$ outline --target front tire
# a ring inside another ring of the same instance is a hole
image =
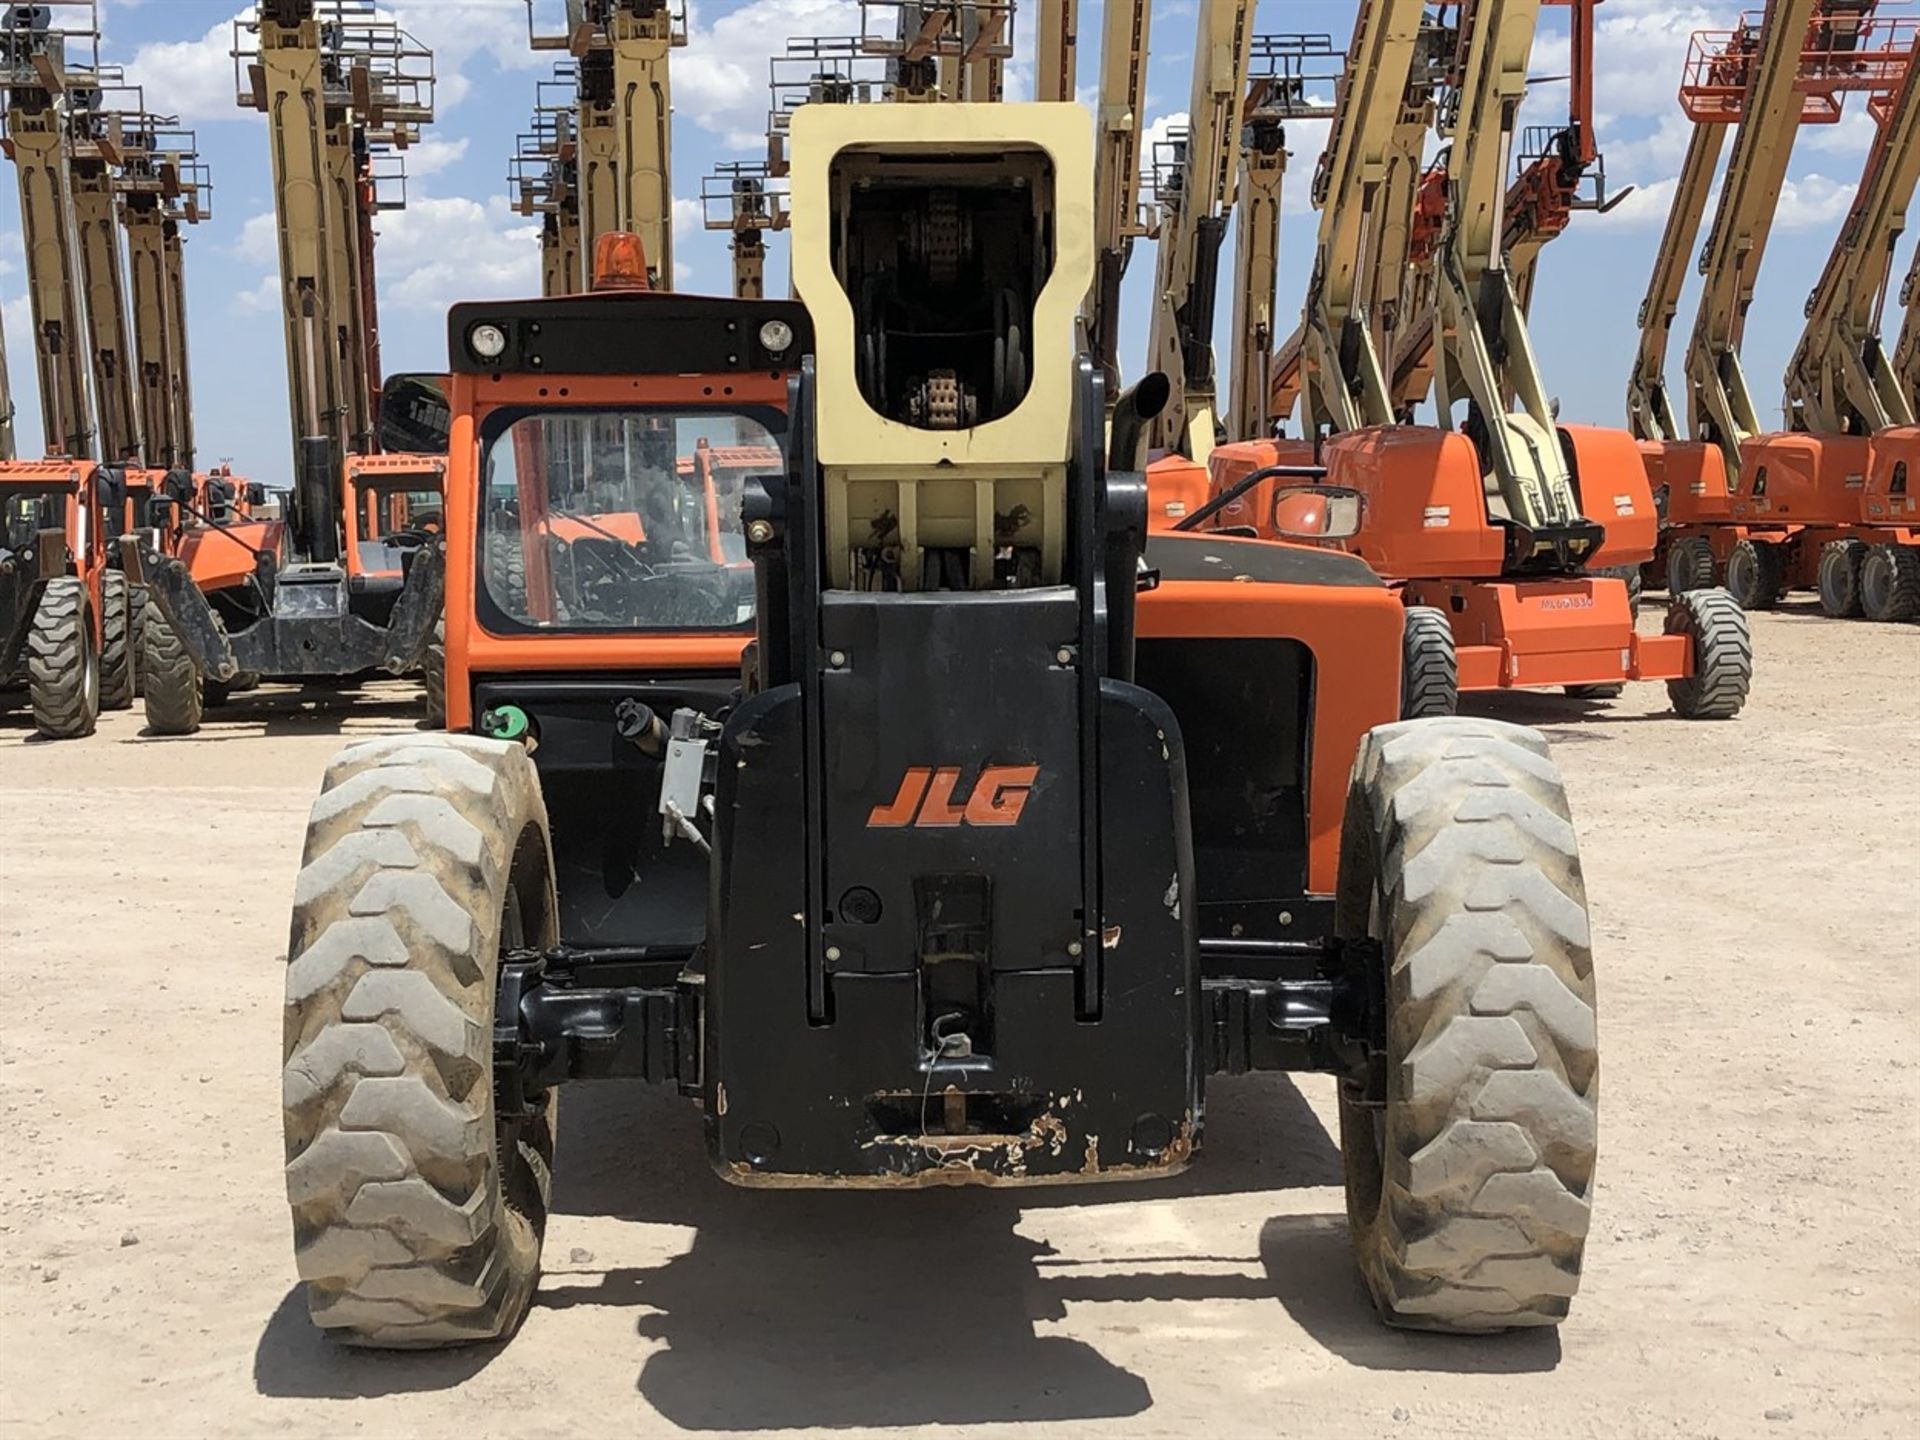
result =
[[[293,914],[286,993],[283,1087],[287,1184],[299,1268],[314,1322],[348,1343],[387,1348],[434,1347],[503,1337],[519,1326],[534,1292],[551,1183],[555,1106],[549,1090],[516,1119],[495,1112],[493,1025],[499,960],[503,949],[547,947],[557,940],[546,812],[531,760],[519,746],[472,737],[414,735],[351,746],[333,761],[312,812]]]
[[[48,739],[74,739],[94,733],[100,708],[101,663],[91,622],[88,593],[83,582],[75,577],[56,577],[47,583],[35,610],[26,645],[31,710],[37,731]]]
[[[196,664],[157,603],[149,597],[143,618],[142,693],[147,730],[156,736],[186,736],[199,730],[205,709],[202,682]]]
[[[1867,618],[1878,621],[1900,621],[1920,618],[1920,549],[1895,543],[1884,543],[1870,548],[1861,567],[1861,597],[1863,610]]]
[[[1667,682],[1670,700],[1676,713],[1688,719],[1731,719],[1742,710],[1750,692],[1752,672],[1752,642],[1747,614],[1727,591],[1718,588],[1685,592],[1673,598],[1664,627],[1666,634],[1686,634],[1693,639],[1693,673]]]
[[[1454,639],[1446,612],[1434,607],[1416,606],[1406,608],[1403,635],[1402,719],[1452,715],[1458,710],[1458,670]]]
[[[137,655],[131,643],[130,590],[127,578],[123,572],[108,570],[102,576],[103,615],[102,619],[103,641],[101,650],[100,705],[103,710],[125,710],[131,708],[136,691]]]
[[[1383,1319],[1400,1327],[1466,1332],[1555,1324],[1565,1317],[1580,1276],[1596,1154],[1598,1057],[1589,933],[1580,863],[1565,792],[1542,736],[1521,726],[1454,717],[1383,726],[1367,734],[1354,768],[1343,835],[1336,926],[1343,939],[1371,938],[1383,948],[1387,1096],[1373,1106],[1349,1083],[1341,1087],[1340,1120],[1351,1238],[1359,1265]]]

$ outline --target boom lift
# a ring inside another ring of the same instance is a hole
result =
[[[1505,215],[1504,173],[1539,8],[1538,0],[1484,0],[1463,16],[1454,60],[1438,108],[1446,158],[1442,237],[1431,258],[1439,427],[1398,424],[1375,339],[1355,295],[1370,205],[1379,199],[1384,157],[1406,106],[1419,22],[1417,4],[1363,9],[1323,170],[1321,246],[1308,304],[1302,375],[1330,479],[1365,497],[1365,516],[1347,547],[1395,584],[1408,608],[1404,691],[1410,714],[1452,712],[1458,691],[1560,685],[1585,698],[1605,698],[1626,680],[1664,679],[1680,715],[1724,719],[1744,704],[1752,660],[1744,615],[1726,594],[1711,591],[1673,607],[1662,637],[1638,635],[1626,583],[1602,567],[1636,565],[1653,554],[1656,520],[1640,457],[1625,433],[1557,424],[1501,247]],[[1228,446],[1214,456],[1219,522],[1271,530],[1273,499],[1248,477],[1280,460],[1310,458],[1309,441]]]
[[[1887,259],[1913,188],[1912,115],[1902,92],[1916,33],[1911,19],[1879,15],[1864,3],[1793,5],[1777,0],[1760,23],[1726,39],[1697,36],[1681,98],[1696,115],[1733,114],[1740,118],[1713,231],[1702,257],[1703,295],[1687,358],[1691,443],[1664,438],[1671,415],[1646,407],[1656,421],[1642,449],[1648,469],[1667,496],[1663,542],[1668,584],[1677,591],[1708,583],[1722,570],[1729,590],[1749,608],[1770,607],[1786,589],[1817,586],[1829,614],[1857,613],[1869,587],[1876,602],[1897,605],[1897,568],[1908,564],[1897,538],[1874,564],[1874,585],[1866,587],[1863,561],[1889,537],[1857,533],[1862,522],[1886,524],[1892,465],[1874,483],[1870,432],[1899,417],[1883,413],[1884,401],[1829,367],[1848,347],[1862,347],[1887,279]],[[1884,118],[1853,208],[1809,311],[1809,326],[1789,376],[1790,432],[1764,435],[1740,362],[1740,340],[1795,132],[1805,121],[1837,119],[1847,91],[1868,91],[1870,107]],[[1673,307],[1662,292],[1664,255],[1646,313],[1656,325]],[[1636,396],[1662,347],[1644,336]],[[1686,229],[1688,216],[1669,220],[1669,235]],[[1740,57],[1740,66],[1716,62],[1722,52]],[[1870,492],[1880,514],[1863,513]]]
[[[0,15],[0,122],[6,154],[16,167],[46,459],[22,461],[9,452],[0,465],[0,690],[25,681],[36,730],[48,738],[77,738],[93,732],[101,708],[127,708],[134,697],[127,576],[110,568],[110,542],[125,516],[119,473],[97,464],[85,283],[74,216],[72,156],[77,116],[85,114],[102,82],[97,15],[92,0],[69,0],[61,4],[8,6]]]
[[[1213,325],[1217,296],[1218,258],[1234,202],[1237,173],[1235,163],[1253,45],[1253,0],[1200,0],[1187,128],[1171,134],[1154,161],[1159,212],[1154,297],[1147,366],[1168,378],[1171,392],[1150,427],[1151,445],[1203,468],[1216,441],[1217,415]]]
[[[122,157],[115,184],[127,248],[130,314],[136,388],[146,463],[159,470],[193,469],[195,450],[191,383],[189,374],[183,228],[211,219],[211,182],[192,131],[180,129],[172,118],[143,111],[126,118],[116,141]]]
[[[1390,1323],[1467,1332],[1557,1322],[1576,1288],[1593,1178],[1597,1058],[1582,875],[1562,785],[1534,732],[1480,720],[1393,721],[1400,607],[1359,559],[1317,547],[1148,530],[1142,477],[1105,455],[1100,377],[1072,322],[1094,274],[1093,145],[1077,105],[804,105],[791,118],[795,303],[614,290],[561,300],[465,303],[451,313],[449,735],[389,737],[341,753],[314,808],[292,920],[285,1029],[286,1186],[312,1318],[352,1344],[417,1347],[510,1335],[536,1288],[561,1085],[623,1075],[674,1088],[704,1108],[711,1163],[732,1184],[773,1188],[913,1187],[1156,1179],[1184,1170],[1204,1141],[1206,1075],[1292,1068],[1337,1073],[1355,1252]],[[491,489],[517,490],[521,542],[578,500],[537,462],[542,427],[612,414],[656,424],[645,538],[533,543],[520,570],[486,561]],[[720,512],[735,560],[674,548],[708,510],[672,463],[702,436],[752,425],[785,454]],[[1144,417],[1115,410],[1113,450],[1137,451]],[[1339,499],[1307,487],[1320,540]]]
[[[1334,106],[1308,94],[1309,83],[1338,82],[1340,54],[1326,35],[1255,36],[1245,108],[1241,118],[1239,198],[1235,216],[1235,271],[1231,331],[1235,348],[1230,373],[1232,399],[1227,413],[1229,438],[1242,441],[1266,438],[1272,430],[1270,359],[1276,343],[1275,326],[1282,189],[1287,162],[1285,124],[1289,119],[1332,118]]]
[[[17,443],[14,424],[15,411],[3,329],[0,329],[0,463],[9,462],[17,458]]]
[[[657,289],[673,287],[672,233],[670,52],[688,42],[685,0],[566,0],[566,32],[544,35],[536,29],[534,0],[528,0],[529,34],[534,50],[567,49],[577,64],[578,104],[575,137],[583,254],[591,254],[599,236],[616,231],[638,233],[648,264],[648,282]]]
[[[937,100],[983,103],[1000,101],[1004,90],[1004,65],[1012,53],[1013,0],[860,0],[862,53],[887,59],[892,99],[905,102]]]
[[[1106,0],[1102,12],[1102,42],[1096,120],[1096,277],[1082,312],[1090,347],[1101,368],[1109,407],[1121,389],[1118,355],[1120,291],[1135,239],[1148,231],[1140,222],[1140,146],[1145,121],[1147,53],[1151,21],[1151,0]]]
[[[1920,248],[1916,248],[1899,292],[1899,301],[1903,309],[1903,316],[1895,348],[1890,363],[1910,406],[1920,413]]]
[[[150,592],[143,647],[147,725],[156,734],[184,734],[198,728],[205,702],[258,677],[335,679],[369,672],[422,673],[433,714],[441,667],[432,650],[442,588],[442,561],[436,539],[443,457],[374,454],[374,419],[385,405],[404,410],[435,402],[418,391],[380,395],[372,242],[375,213],[404,203],[404,176],[391,167],[432,116],[432,55],[361,0],[261,0],[253,17],[235,22],[238,103],[265,112],[273,158],[296,477],[290,517],[250,536],[205,514],[201,545],[221,543],[229,561],[219,574],[145,545],[132,556]]]
[[[1551,239],[1563,232],[1575,210],[1605,213],[1627,198],[1633,187],[1609,192],[1593,119],[1594,11],[1600,0],[1543,0],[1543,4],[1566,4],[1570,9],[1569,111],[1565,125],[1531,125],[1524,130],[1514,178],[1506,193],[1501,247],[1522,315],[1529,314],[1540,252]],[[1446,168],[1439,164],[1426,171],[1413,206],[1409,243],[1401,252],[1412,269],[1406,280],[1411,290],[1381,327],[1394,333],[1382,352],[1390,356],[1390,390],[1396,413],[1407,419],[1432,388],[1435,338],[1431,256],[1441,236],[1445,215]],[[1396,292],[1389,287],[1369,290],[1375,308]]]
[[[517,151],[511,162],[508,183],[516,213],[542,218],[542,293],[550,297],[578,292],[584,286],[585,268],[578,174],[577,104],[578,78],[572,65],[560,65],[551,79],[538,82],[532,129],[517,136]]]

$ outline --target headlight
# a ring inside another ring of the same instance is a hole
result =
[[[759,339],[763,348],[771,354],[779,354],[785,351],[792,345],[794,337],[791,326],[782,320],[774,319],[763,323],[759,330]]]
[[[501,327],[488,323],[476,324],[469,332],[468,342],[473,353],[483,360],[492,361],[501,358],[507,347],[507,338]]]

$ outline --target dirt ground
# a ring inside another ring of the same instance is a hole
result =
[[[18,712],[0,720],[0,1431],[10,1436],[199,1435],[645,1436],[678,1430],[963,1428],[973,1435],[1911,1436],[1920,1432],[1920,1266],[1913,1217],[1920,1162],[1920,792],[1910,766],[1920,629],[1825,621],[1800,606],[1755,620],[1759,675],[1744,719],[1716,726],[1673,719],[1658,685],[1606,707],[1529,697],[1481,707],[1547,729],[1571,784],[1595,917],[1604,1056],[1601,1182],[1584,1286],[1565,1328],[1469,1342],[1405,1335],[1378,1326],[1345,1251],[1331,1081],[1264,1078],[1211,1084],[1207,1152],[1189,1175],[1159,1188],[867,1195],[738,1192],[708,1172],[695,1111],[635,1086],[567,1093],[546,1277],[533,1315],[510,1346],[417,1356],[356,1354],[322,1342],[296,1291],[279,1167],[280,962],[305,813],[327,757],[347,738],[412,724],[411,686],[374,687],[354,706],[265,691],[183,741],[140,738],[136,714],[111,716],[90,742],[39,744]]]

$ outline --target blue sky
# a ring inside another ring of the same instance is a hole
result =
[[[284,485],[290,468],[266,133],[261,118],[234,106],[230,29],[241,0],[102,0],[105,57],[148,86],[148,105],[196,127],[216,183],[216,217],[192,233],[188,253],[192,357],[202,464],[226,457],[248,476]],[[396,0],[385,8],[437,52],[441,118],[410,159],[409,211],[383,217],[378,257],[387,370],[442,368],[445,308],[455,300],[537,292],[537,227],[507,207],[506,165],[551,60],[528,49],[524,0]],[[1599,128],[1611,185],[1639,187],[1611,216],[1582,215],[1544,252],[1533,331],[1543,370],[1568,419],[1621,424],[1635,314],[1688,133],[1674,99],[1688,37],[1696,28],[1729,25],[1742,6],[1722,1],[1604,0],[1597,47]],[[690,0],[692,44],[674,55],[676,258],[679,288],[724,293],[730,281],[725,235],[700,229],[699,181],[717,161],[760,154],[769,55],[789,33],[857,34],[855,0]],[[1744,359],[1757,395],[1773,408],[1803,310],[1856,181],[1870,129],[1857,96],[1843,124],[1802,133],[1748,328]],[[38,451],[39,428],[15,186],[0,182],[0,282],[23,454]],[[1195,13],[1192,0],[1160,0],[1153,21],[1147,116],[1157,132],[1187,109]],[[1325,126],[1295,125],[1282,240],[1281,315],[1295,312],[1311,261],[1314,219],[1305,194]],[[1264,0],[1258,30],[1325,32],[1344,48],[1354,1]],[[1122,359],[1132,379],[1144,350],[1154,256],[1139,244],[1126,283]],[[1563,75],[1567,66],[1564,15],[1547,7],[1536,49],[1535,74]],[[1079,73],[1085,98],[1097,78],[1100,5],[1081,0]],[[1521,123],[1548,123],[1565,114],[1566,86],[1543,82],[1530,98]],[[1232,257],[1223,255],[1220,333],[1223,361]],[[769,246],[770,289],[787,273],[779,238]],[[1022,48],[1030,54],[1032,6],[1017,24]],[[1029,67],[1016,61],[1010,89],[1024,91]],[[1693,308],[1691,288],[1682,302],[1681,340]],[[546,20],[559,13],[560,0],[539,0]]]

